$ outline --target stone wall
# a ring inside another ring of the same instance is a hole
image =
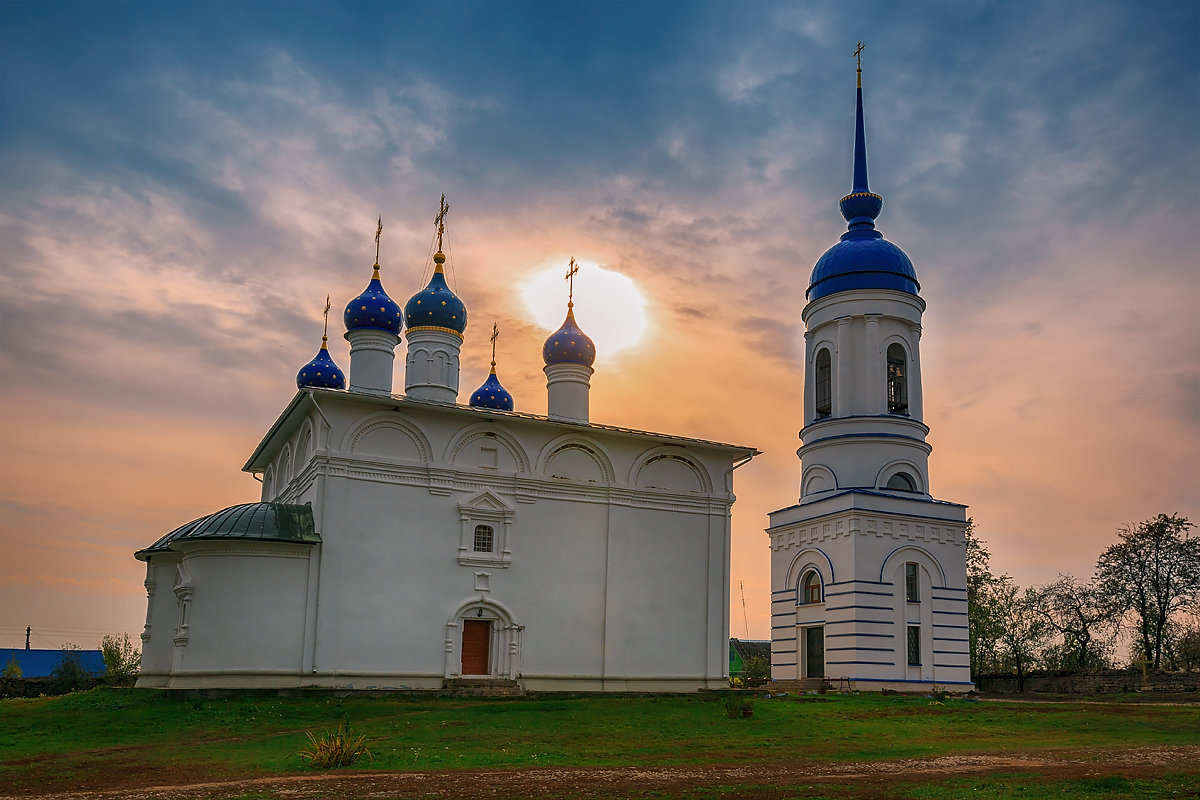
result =
[[[1200,672],[1148,673],[1145,685],[1141,671],[1121,670],[1111,670],[1081,675],[1062,675],[1046,673],[1035,673],[1025,676],[1024,691],[1028,693],[1079,694],[1097,694],[1146,691],[1169,693],[1194,693],[1200,691]],[[1018,683],[1015,675],[993,675],[975,677],[976,689],[982,693],[1018,693]]]

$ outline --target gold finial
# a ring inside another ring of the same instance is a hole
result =
[[[574,257],[572,257],[569,263],[569,267],[564,278],[569,282],[569,308],[573,308],[573,282],[574,276],[578,273],[579,268]]]
[[[491,367],[492,374],[495,374],[496,360],[496,345],[499,334],[498,329],[498,325],[494,322],[493,327],[493,331],[490,338],[492,349]]]
[[[379,268],[379,260],[381,236],[383,228],[381,215],[378,220],[377,229],[375,236],[376,245],[377,253],[376,251],[375,267]]]
[[[858,89],[862,87],[861,76],[862,71],[861,66],[861,53],[865,47],[864,43],[858,40],[856,49],[852,55],[856,58],[857,68]]]

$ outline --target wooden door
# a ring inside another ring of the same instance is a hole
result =
[[[465,619],[463,623],[462,646],[462,675],[486,675],[490,674],[489,664],[491,631],[491,620]]]
[[[812,678],[819,677],[824,677],[823,627],[810,627],[805,629],[806,641],[806,677]]]

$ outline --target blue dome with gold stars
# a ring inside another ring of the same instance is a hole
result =
[[[464,304],[447,285],[442,265],[446,257],[439,251],[434,258],[436,265],[434,274],[427,286],[409,299],[404,309],[405,323],[409,330],[428,328],[448,330],[462,336],[467,323],[467,314]]]
[[[543,358],[546,365],[565,363],[575,363],[591,367],[595,360],[596,352],[594,343],[578,326],[574,317],[573,308],[569,304],[567,316],[562,326],[546,340],[543,349]]]
[[[347,331],[359,329],[377,329],[389,331],[395,334],[401,333],[402,317],[400,306],[388,296],[381,283],[378,263],[375,263],[373,277],[364,292],[349,303],[344,311],[344,321]]]
[[[824,253],[814,267],[806,294],[808,300],[813,301],[838,292],[857,289],[884,289],[919,294],[920,287],[913,264],[900,248],[884,239],[882,234],[875,229],[874,221],[883,208],[883,197],[869,191],[867,175],[861,68],[857,93],[853,191],[840,200],[839,207],[849,229],[840,237],[840,241]]]
[[[299,389],[310,388],[344,389],[346,385],[345,375],[332,360],[327,348],[327,337],[323,336],[321,346],[316,356],[299,371],[296,378],[297,385]]]
[[[500,384],[493,364],[491,372],[485,382],[471,395],[469,402],[470,407],[508,411],[512,411],[514,407],[514,401],[512,395]]]

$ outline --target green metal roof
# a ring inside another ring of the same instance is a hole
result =
[[[311,506],[277,503],[258,502],[233,506],[190,522],[168,533],[146,549],[137,552],[135,556],[143,559],[152,553],[169,551],[172,542],[202,540],[250,540],[304,543],[318,543],[322,540],[316,532]]]

